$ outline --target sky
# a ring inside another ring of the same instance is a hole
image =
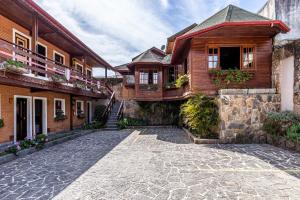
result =
[[[194,23],[200,23],[204,20],[229,4],[233,4],[249,11],[256,12],[265,4],[266,0],[54,0],[33,0],[92,49],[113,66],[124,64],[130,62],[131,58],[148,49],[154,46],[159,48],[166,43],[167,37]]]

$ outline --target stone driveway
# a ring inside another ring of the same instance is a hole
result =
[[[150,199],[255,199],[300,199],[300,154],[288,152],[268,145],[199,145],[191,144],[184,134],[182,130],[169,128],[152,128],[140,130],[127,130],[112,132],[106,132],[102,131],[81,137],[76,139],[44,150],[0,166],[0,199],[60,199],[64,200],[87,199],[135,199],[139,200]]]

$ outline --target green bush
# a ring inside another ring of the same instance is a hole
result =
[[[4,120],[2,119],[0,119],[0,128],[4,127]]]
[[[33,146],[34,146],[34,142],[31,140],[26,139],[22,141],[21,140],[20,145],[21,149],[27,149]]]
[[[103,114],[106,108],[106,106],[104,105],[98,105],[95,107],[94,116],[94,120],[100,122],[103,120],[102,117]]]
[[[17,155],[17,153],[19,150],[17,146],[15,145],[14,145],[10,147],[6,150],[5,151],[5,152],[10,154],[11,153],[15,155]]]
[[[189,128],[193,134],[202,138],[217,138],[218,132],[218,127],[220,119],[219,118],[218,106],[216,100],[207,96],[199,94],[187,100],[188,101],[181,105],[180,112],[181,119],[183,124]]]
[[[67,117],[64,113],[64,111],[62,110],[57,110],[56,113],[56,115],[54,119],[56,121],[62,121],[66,119]]]
[[[295,142],[300,141],[300,123],[295,123],[297,124],[294,124],[288,128],[287,133],[287,138],[290,140],[297,141]]]
[[[300,122],[300,116],[290,111],[285,111],[283,112],[271,112],[267,114],[267,117],[263,125],[263,129],[266,133],[277,136],[286,136],[288,128],[294,124]]]
[[[40,134],[36,136],[35,141],[35,145],[37,149],[41,149],[45,146],[44,145],[47,141],[47,136],[44,134]]]
[[[180,88],[188,84],[189,80],[189,77],[186,73],[185,75],[179,76],[177,80],[176,81],[175,86],[178,88]]]
[[[9,60],[8,60],[5,62],[9,65],[12,65],[18,68],[24,68],[24,64],[20,61],[16,61],[11,59]]]
[[[87,130],[94,129],[100,129],[104,127],[104,123],[96,121],[93,122],[89,124],[85,124],[83,125],[83,129]]]
[[[221,86],[233,84],[237,84],[239,85],[244,84],[248,81],[252,79],[253,75],[248,72],[237,69],[222,70],[212,69],[208,71],[210,75],[213,75],[212,79],[212,83],[216,85],[217,86]]]
[[[119,120],[117,124],[120,129],[123,129],[128,127],[129,126],[143,126],[148,124],[144,121],[140,119],[128,118],[124,118],[120,120]]]

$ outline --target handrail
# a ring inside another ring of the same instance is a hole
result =
[[[113,92],[107,105],[105,110],[104,111],[102,115],[102,119],[106,119],[109,113],[110,113],[115,102],[115,92]]]
[[[120,106],[118,110],[117,117],[118,119],[122,118],[123,112],[124,100],[122,100]]]

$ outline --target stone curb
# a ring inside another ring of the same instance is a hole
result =
[[[148,128],[172,128],[177,126],[168,125],[164,125],[158,126],[160,125],[157,126],[153,125],[155,126],[148,125],[150,126],[129,126],[125,128],[128,129],[132,129],[143,128],[141,129]]]
[[[54,140],[50,141],[45,144],[43,149],[47,148],[63,143],[67,141],[72,140],[81,136],[90,134],[97,131],[98,130],[88,130],[90,131],[85,131],[82,133],[75,131],[75,133],[67,136],[58,138]],[[17,153],[17,156],[11,153],[12,154],[7,154],[0,157],[0,165],[7,163],[16,159],[21,158],[25,156],[33,153],[39,151],[34,147],[30,147],[32,148],[24,149],[22,150]]]
[[[187,135],[191,141],[195,144],[219,144],[220,142],[220,140],[218,139],[200,139],[196,137],[188,130],[186,128],[182,127],[183,130]]]

